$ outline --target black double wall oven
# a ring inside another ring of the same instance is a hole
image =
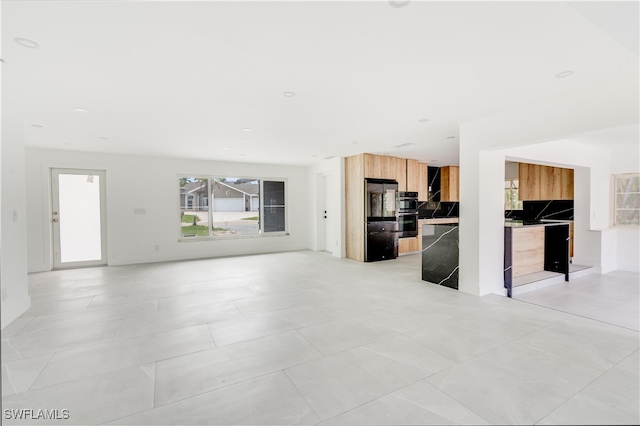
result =
[[[418,192],[398,192],[398,235],[400,238],[407,237],[416,237],[418,234]]]

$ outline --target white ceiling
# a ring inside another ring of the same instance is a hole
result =
[[[435,165],[458,164],[458,130],[459,124],[574,92],[619,84],[638,91],[638,2],[600,2],[596,4],[553,2],[410,2],[406,7],[394,8],[386,1],[352,2],[176,2],[2,1],[2,108],[24,122],[25,144],[32,147],[279,164],[311,164],[330,156],[347,156],[362,152],[376,152],[418,159]],[[39,43],[39,48],[26,48],[13,41],[22,37]],[[574,75],[556,79],[556,74],[570,69]],[[294,97],[282,96],[287,90],[297,93]]]

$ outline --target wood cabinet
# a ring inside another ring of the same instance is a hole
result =
[[[554,167],[535,164],[523,163],[519,163],[519,199],[525,201],[548,200],[573,200],[574,178],[573,169]]]
[[[418,200],[427,200],[428,194],[428,168],[426,163],[421,163],[416,160],[408,159],[406,161],[406,170],[407,180],[406,191],[411,191],[418,192]]]
[[[394,179],[398,182],[398,191],[408,191],[408,179],[407,160],[403,158],[396,158],[396,175]]]
[[[544,269],[544,257],[545,229],[544,225],[531,227],[512,228],[512,274],[513,278],[545,270]]]
[[[399,246],[398,248],[399,254],[416,252],[420,250],[420,241],[419,237],[410,237],[406,238],[399,238]]]
[[[346,257],[355,260],[364,261],[365,225],[365,192],[364,188],[365,168],[365,154],[358,155],[345,158],[345,245]]]
[[[459,202],[459,166],[445,166],[440,168],[440,180],[441,184],[440,201],[445,202]]]
[[[570,252],[569,257],[572,258],[573,258],[574,248],[574,223],[572,220],[570,223]]]

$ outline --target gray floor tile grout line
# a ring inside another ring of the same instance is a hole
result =
[[[141,412],[146,412],[155,409],[165,407],[182,402],[186,401],[190,399],[216,392],[233,387],[258,379],[262,378],[284,371],[283,369],[277,369],[272,371],[266,372],[247,379],[225,385],[215,389],[209,390],[191,395],[186,397],[174,400],[162,405],[156,405],[154,400],[154,408],[149,410],[145,410]],[[287,368],[291,368],[305,363],[300,363]]]
[[[574,394],[567,398],[550,411],[537,421],[534,423],[537,425],[547,417],[560,408],[566,404],[572,399],[582,392],[587,388],[593,384],[613,368],[618,365],[627,358],[632,355],[636,351],[634,351],[617,364],[608,369],[607,369],[595,377],[588,383],[584,385],[581,389],[577,390]],[[627,414],[610,405],[609,408],[615,409],[622,413]]]
[[[27,390],[27,391],[21,393],[25,393],[31,391],[33,386],[38,380],[46,368],[51,362],[56,353],[57,352],[55,352],[51,354],[51,355],[44,366],[40,371],[38,375],[35,380],[31,384]],[[41,389],[43,388],[39,388],[37,389]]]
[[[216,341],[210,326],[209,323],[204,323],[204,325],[206,325],[210,335],[213,343],[214,343],[215,348],[219,348],[219,347]]]
[[[293,386],[296,390],[297,392],[306,403],[311,410],[318,419],[319,421],[316,425],[321,423],[325,421],[320,416],[315,410],[304,395],[293,381],[286,370],[288,369],[282,369],[284,370],[280,370],[286,375],[287,379]]]
[[[577,317],[589,320],[594,321],[611,326],[616,327],[635,332],[639,332],[640,330],[638,330],[617,324],[613,324],[613,323],[598,319],[592,318],[579,314],[562,310],[557,308],[541,305],[537,303],[524,300],[517,300],[522,303],[526,303],[531,305],[541,307],[563,313],[571,315]]]
[[[111,342],[115,342],[116,340],[117,333],[120,327],[122,321],[121,319],[117,319],[118,322],[114,331],[113,338],[112,336]]]
[[[21,331],[25,329],[34,319],[38,318],[38,316],[34,316],[21,327],[15,332],[13,336],[9,337],[10,338],[19,336]],[[1,331],[0,333],[1,335]],[[28,334],[27,332],[26,334]]]
[[[472,413],[487,422],[488,425],[492,423],[487,419],[482,416],[466,405],[464,403],[448,393],[443,389],[441,389],[427,381],[428,378],[420,379],[425,382],[429,385],[446,395],[454,401],[455,401],[459,404],[464,407]],[[415,405],[419,405],[412,401],[410,401],[405,398],[399,397],[402,399]],[[452,368],[457,366],[453,366]],[[447,370],[442,370],[445,371]]]

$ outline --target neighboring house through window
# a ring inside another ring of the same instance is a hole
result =
[[[181,206],[180,223],[180,238],[207,237],[224,237],[229,238],[253,235],[278,235],[287,233],[285,180],[229,177],[179,177]]]

